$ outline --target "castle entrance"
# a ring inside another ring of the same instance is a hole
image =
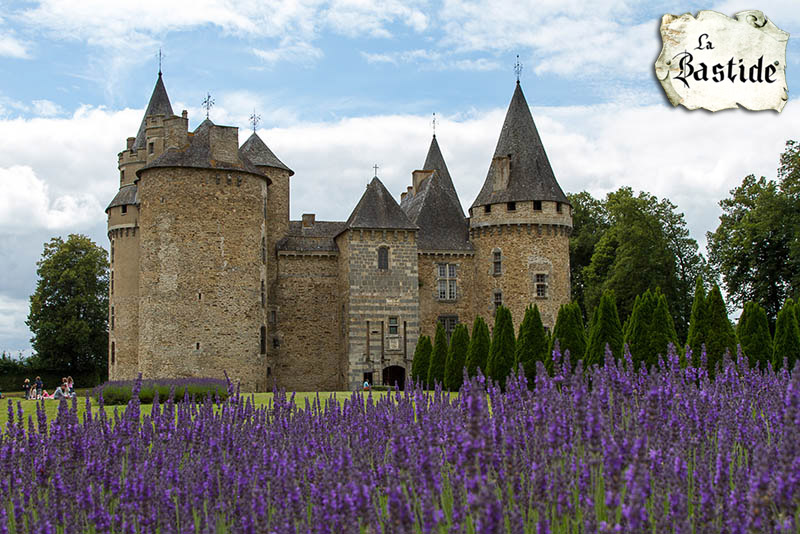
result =
[[[392,365],[394,366],[389,366],[383,369],[382,376],[382,384],[393,387],[396,383],[400,391],[404,390],[405,375],[405,370],[402,366]]]

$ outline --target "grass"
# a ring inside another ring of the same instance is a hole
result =
[[[8,420],[8,399],[13,402],[14,417],[16,418],[18,401],[23,411],[23,417],[26,422],[29,415],[36,421],[36,402],[44,402],[46,412],[48,420],[54,419],[58,410],[59,402],[54,400],[35,401],[31,400],[24,400],[23,395],[19,393],[5,394],[0,404],[0,432],[2,432]],[[294,403],[303,409],[307,400],[311,403],[318,395],[322,403],[331,396],[341,403],[352,395],[352,391],[340,391],[336,392],[294,392]],[[273,397],[273,393],[252,393],[242,394],[243,398],[251,398],[257,405],[266,405],[270,403]],[[82,417],[86,410],[86,398],[90,393],[92,389],[77,390],[78,396],[78,418]],[[125,405],[119,406],[105,406],[104,409],[108,415],[113,415],[115,409],[121,412],[125,409]],[[149,415],[152,407],[151,405],[143,404],[140,409],[140,416]],[[372,391],[373,398],[385,395],[389,392]],[[97,414],[97,404],[92,398],[92,412]],[[287,397],[291,397],[292,393],[287,393]]]

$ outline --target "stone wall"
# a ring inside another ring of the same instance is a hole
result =
[[[111,208],[108,213],[109,237],[110,242],[109,325],[108,366],[110,380],[124,380],[137,378],[138,370],[138,350],[139,260],[140,238],[138,223],[138,206],[129,205],[124,215],[121,206]]]
[[[280,342],[275,351],[275,358],[270,357],[275,386],[291,391],[333,391],[343,389],[345,385],[340,363],[341,339],[338,286],[339,277],[337,255],[332,255],[293,253],[280,253],[278,257],[278,283],[276,309],[276,326],[272,337]]]
[[[432,340],[435,334],[438,318],[442,316],[458,316],[458,323],[466,323],[470,329],[475,318],[474,295],[474,263],[472,254],[436,254],[424,252],[419,254],[418,262],[419,278],[420,335],[430,336]],[[438,285],[438,268],[440,264],[456,265],[457,287],[455,300],[439,300]]]
[[[267,197],[267,184],[263,177],[244,173],[188,168],[152,168],[142,172],[139,183],[141,247],[140,260],[139,350],[140,370],[145,377],[175,377],[204,376],[222,378],[225,371],[233,380],[240,380],[244,391],[263,390],[267,387],[266,355],[261,353],[261,328],[266,326],[266,309],[262,307],[260,285],[266,274],[261,245],[265,232],[263,205]]]
[[[358,388],[364,379],[364,373],[372,373],[372,383],[381,384],[383,369],[390,366],[401,366],[408,373],[419,333],[419,284],[416,239],[416,232],[401,230],[347,230],[337,240],[337,244],[344,240],[347,251],[346,272],[343,276],[349,286],[346,292],[347,326],[348,389]],[[385,270],[378,269],[378,247],[389,247],[389,268]],[[397,322],[397,334],[390,333],[390,321],[393,317]]]

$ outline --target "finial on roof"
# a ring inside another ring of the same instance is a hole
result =
[[[209,116],[210,108],[214,106],[214,99],[211,97],[210,92],[207,92],[207,97],[203,100],[202,105],[206,110],[206,117],[208,120]]]
[[[517,53],[516,57],[516,61],[514,66],[514,70],[516,75],[516,81],[518,85],[520,82],[520,75],[522,71],[523,67],[519,60],[519,56]]]
[[[433,137],[437,136],[436,135],[436,125],[437,121],[436,120],[436,116],[435,112],[433,112],[432,127],[433,133]]]
[[[256,112],[255,107],[252,114],[249,118],[249,121],[252,126],[253,131],[255,134],[257,126],[261,119],[260,115],[257,115]]]
[[[162,74],[162,52],[161,48],[159,48],[158,57],[158,62],[159,66],[158,75],[161,76]]]
[[[377,164],[374,164],[373,168],[374,170],[374,177],[377,177],[377,171],[379,167]]]

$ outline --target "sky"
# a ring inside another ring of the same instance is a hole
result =
[[[794,93],[800,86],[800,45],[796,37],[788,40],[786,72],[790,98],[782,113],[730,110],[714,113],[674,108],[667,100],[652,68],[661,48],[660,16],[710,9],[729,15],[755,7],[790,35],[800,32],[800,13],[795,0],[711,0],[707,3],[634,0],[385,0],[377,3],[366,0],[179,0],[175,1],[39,0],[0,3],[0,351],[30,354],[30,333],[25,324],[43,245],[53,237],[81,233],[108,249],[105,208],[118,190],[117,155],[136,132],[157,77],[160,48],[164,81],[175,112],[187,109],[192,130],[206,117],[201,103],[209,92],[215,102],[209,116],[215,123],[240,127],[240,144],[249,136],[251,114],[259,115],[258,133],[282,161],[295,171],[291,188],[291,218],[314,212],[318,220],[346,220],[378,166],[378,176],[397,198],[411,181],[411,172],[423,164],[431,137],[433,112],[437,116],[436,135],[466,212],[485,178],[514,85],[516,55],[522,64],[521,83],[558,181],[565,192],[588,191],[597,198],[624,185],[670,199],[685,215],[691,234],[704,248],[706,233],[718,227],[719,202],[749,174],[774,178],[785,140],[800,138],[800,103]]]

